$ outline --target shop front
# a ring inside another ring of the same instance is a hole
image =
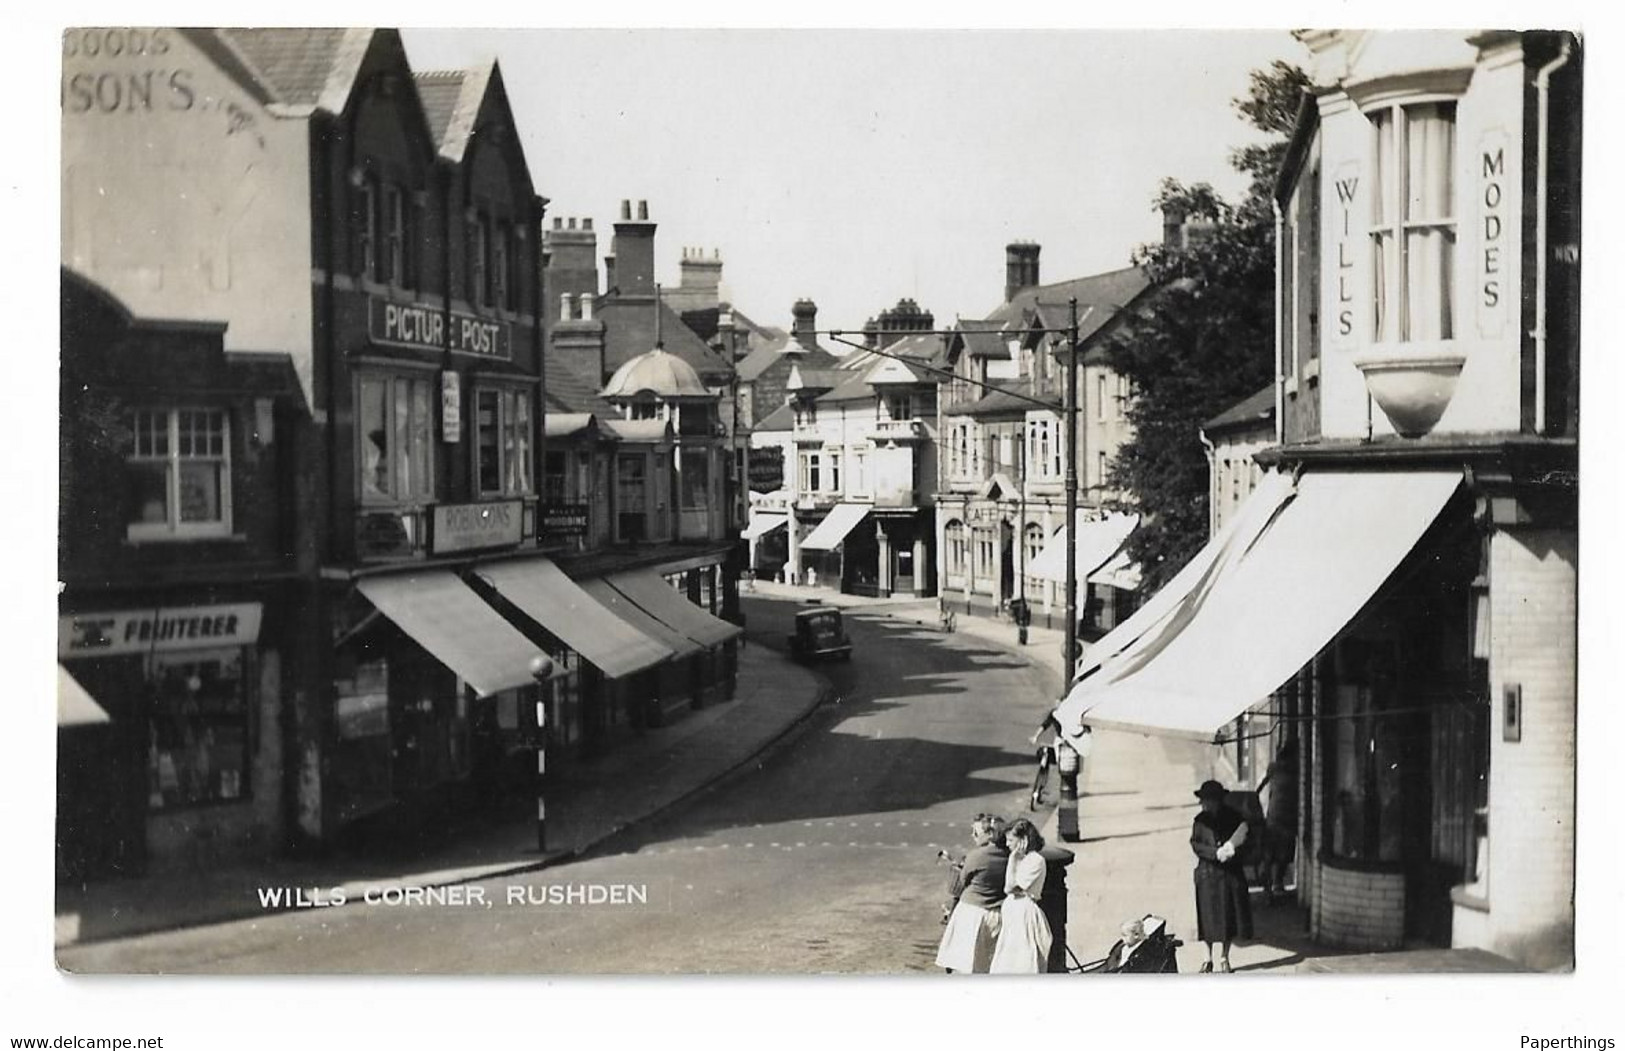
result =
[[[103,719],[86,712],[58,722],[58,877],[85,879],[259,857],[277,848],[282,816],[281,649],[269,641],[266,595],[176,594],[125,597],[107,602],[72,601],[59,622],[59,662],[64,673],[103,714]]]

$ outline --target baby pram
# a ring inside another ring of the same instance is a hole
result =
[[[1067,972],[1078,974],[1123,974],[1177,973],[1176,949],[1184,943],[1167,931],[1165,919],[1149,914],[1141,920],[1146,938],[1125,958],[1125,946],[1121,939],[1114,944],[1106,957],[1086,963],[1079,963],[1068,947],[1067,954],[1072,963]]]

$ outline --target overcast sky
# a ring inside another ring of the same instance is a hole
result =
[[[1161,234],[1150,201],[1162,177],[1211,182],[1234,199],[1244,182],[1228,163],[1230,149],[1258,137],[1229,104],[1245,90],[1248,72],[1278,58],[1306,62],[1302,48],[1285,31],[933,30],[407,30],[403,32],[414,69],[461,67],[498,59],[538,191],[552,200],[549,216],[593,217],[605,254],[621,199],[645,199],[657,224],[657,281],[675,286],[684,246],[721,250],[725,288],[735,305],[758,322],[788,327],[792,301],[805,296],[818,302],[820,328],[852,328],[905,295],[943,321],[984,315],[1001,301],[1006,243],[1019,239],[1041,243],[1041,280],[1046,283],[1126,266],[1133,247]]]

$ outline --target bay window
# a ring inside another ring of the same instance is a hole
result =
[[[1456,103],[1447,101],[1388,106],[1370,114],[1374,143],[1371,232],[1374,288],[1374,338],[1377,343],[1452,339],[1454,335],[1454,285],[1453,260],[1457,236],[1454,203]]]
[[[132,444],[127,456],[129,486],[126,513],[127,535],[131,540],[176,539],[230,535],[231,527],[230,502],[230,431],[226,411],[218,409],[173,409],[138,409],[131,418]]]
[[[363,503],[399,503],[427,501],[433,498],[431,426],[431,382],[428,378],[393,375],[365,375],[360,378],[357,414],[357,435],[361,498]]]
[[[482,495],[523,495],[533,493],[532,430],[529,392],[524,390],[480,389],[476,394],[476,444],[478,492]]]

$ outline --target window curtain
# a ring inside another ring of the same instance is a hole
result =
[[[1407,309],[1406,339],[1413,340],[1441,340],[1453,337],[1451,258],[1455,241],[1453,221],[1454,109],[1443,104],[1427,104],[1406,110],[1406,187],[1405,242]]]

